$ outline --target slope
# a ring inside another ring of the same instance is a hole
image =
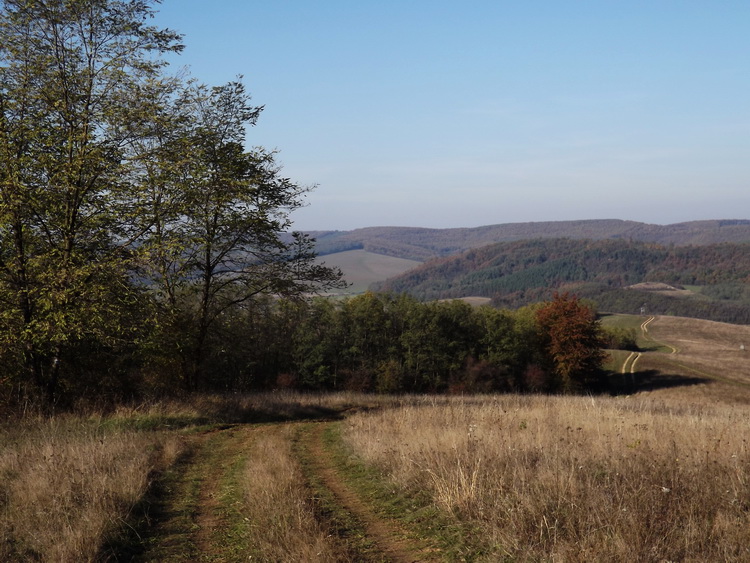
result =
[[[672,314],[732,322],[750,323],[750,295],[745,284],[750,277],[750,245],[729,243],[700,246],[668,247],[652,244],[619,240],[538,239],[490,245],[454,256],[432,260],[417,268],[375,286],[380,291],[405,292],[424,300],[477,296],[492,297],[498,305],[514,307],[547,298],[552,290],[568,290],[595,300],[602,309],[619,312],[637,312],[643,305],[653,314]],[[676,292],[673,298],[668,292],[626,289],[642,282],[660,282],[674,286],[691,286],[693,293]]]

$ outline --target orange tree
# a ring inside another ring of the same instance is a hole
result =
[[[600,325],[593,310],[577,298],[566,293],[560,294],[556,292],[553,296],[553,300],[545,303],[536,311],[536,320],[546,361],[553,378],[553,387],[565,392],[579,391],[593,386],[597,381],[602,363],[606,357],[604,350],[604,340]]]

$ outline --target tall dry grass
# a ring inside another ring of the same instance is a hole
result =
[[[104,558],[101,547],[128,528],[128,515],[141,500],[155,474],[172,464],[183,450],[183,440],[178,430],[201,424],[284,420],[332,414],[348,406],[361,403],[361,396],[345,394],[327,396],[284,392],[249,395],[198,395],[182,400],[162,401],[107,409],[106,413],[88,411],[77,416],[29,417],[0,425],[0,561],[89,561]],[[280,467],[273,471],[286,474],[291,470],[280,465],[287,454],[285,447],[279,446],[279,455],[270,455],[274,447],[266,444],[264,453],[254,460],[257,475],[268,471],[260,468],[266,456]]]
[[[0,560],[91,561],[95,559],[103,543],[120,530],[135,504],[140,500],[148,485],[152,472],[170,463],[179,454],[179,441],[162,433],[143,433],[108,428],[96,420],[64,417],[24,422],[0,428]]]
[[[328,530],[314,515],[310,492],[304,485],[306,481],[293,451],[291,441],[294,430],[291,426],[265,427],[256,440],[248,457],[241,485],[244,493],[244,503],[243,512],[250,528],[249,537],[253,553],[263,561],[307,561],[332,562],[342,560]]]
[[[476,524],[491,551],[488,561],[506,557],[524,561],[750,561],[750,413],[739,407],[672,407],[629,399],[504,396],[487,399],[426,400],[394,409],[358,414],[345,421],[345,437],[350,447],[367,461],[381,467],[393,480],[409,490],[427,490],[436,503],[457,518]]]

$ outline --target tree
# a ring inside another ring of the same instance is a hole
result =
[[[293,333],[293,352],[299,384],[305,389],[336,389],[339,384],[339,371],[342,361],[343,346],[346,336],[341,328],[341,310],[333,300],[321,297],[311,301],[301,316]]]
[[[606,355],[603,349],[605,345],[600,325],[592,309],[581,303],[576,296],[555,293],[552,301],[544,303],[536,312],[536,321],[541,334],[544,350],[559,387],[566,392],[580,390],[589,386],[594,382]]]
[[[90,338],[100,342],[115,341],[123,337],[122,315],[135,298],[127,271],[129,249],[138,235],[134,222],[132,166],[140,157],[129,149],[150,114],[149,101],[138,94],[144,84],[155,90],[163,64],[159,54],[181,50],[178,34],[146,25],[153,13],[151,0],[3,0],[0,15],[0,298],[2,305],[0,320],[4,345],[13,349],[31,381],[51,400],[55,397],[61,370],[71,349]]]
[[[316,290],[340,286],[341,272],[316,263],[312,239],[298,232],[288,237],[281,236],[291,225],[289,214],[302,205],[302,197],[308,190],[281,176],[274,154],[261,148],[246,151],[244,147],[247,127],[255,125],[262,108],[250,106],[250,98],[241,82],[235,81],[220,87],[192,86],[179,101],[178,121],[184,128],[175,140],[168,139],[163,153],[169,161],[162,167],[169,173],[150,178],[156,197],[149,207],[154,210],[150,234],[146,244],[153,279],[165,298],[166,321],[180,334],[176,341],[186,390],[209,384],[203,369],[210,332],[219,319],[256,296],[266,294],[295,298]]]
[[[49,401],[55,399],[62,375],[71,380],[81,362],[74,361],[78,353],[132,344],[143,326],[154,327],[151,350],[168,347],[167,355],[178,356],[185,386],[191,390],[205,377],[204,366],[208,348],[219,327],[240,326],[225,318],[257,295],[294,296],[339,283],[340,273],[316,263],[312,240],[302,234],[282,235],[290,226],[289,213],[301,205],[306,189],[281,176],[273,153],[260,148],[245,150],[246,127],[254,124],[262,108],[252,107],[240,81],[213,89],[166,75],[163,54],[181,50],[179,34],[147,25],[159,0],[0,0],[0,347],[0,357],[15,359],[22,382],[32,382]],[[153,316],[132,314],[148,305],[155,308]]]

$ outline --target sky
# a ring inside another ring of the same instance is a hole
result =
[[[750,210],[750,2],[746,0],[470,0],[445,2],[441,0],[270,0],[163,0],[154,23],[184,33],[185,51],[169,61],[208,85],[220,85],[242,76],[255,104],[265,106],[257,125],[248,131],[248,145],[277,150],[283,176],[310,188],[305,207],[292,213],[295,230],[348,230],[368,226],[471,227],[503,223],[613,218],[663,224],[706,219],[749,219]]]

